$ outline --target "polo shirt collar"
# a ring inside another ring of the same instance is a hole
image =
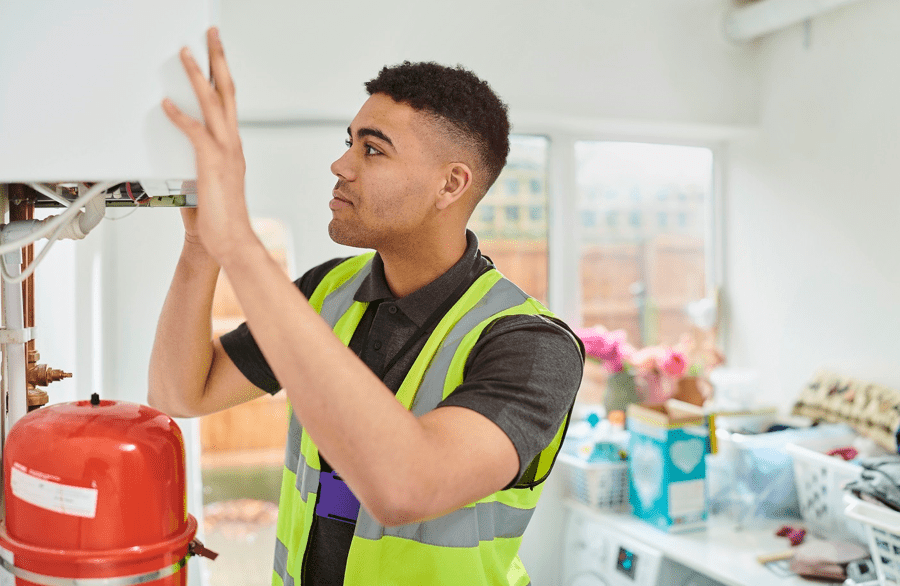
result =
[[[465,279],[470,278],[479,256],[477,235],[466,229],[467,247],[461,258],[447,271],[433,281],[414,292],[400,299],[395,298],[386,281],[383,262],[378,252],[374,255],[370,274],[364,278],[353,299],[359,302],[394,301],[399,309],[417,326],[422,326],[427,320]]]

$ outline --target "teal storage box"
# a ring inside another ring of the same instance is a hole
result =
[[[627,407],[627,427],[631,435],[629,450],[630,496],[633,514],[664,531],[675,532],[704,528],[707,515],[705,492],[705,456],[709,450],[709,433],[705,418],[700,408],[680,401],[667,401],[664,405],[634,404]]]

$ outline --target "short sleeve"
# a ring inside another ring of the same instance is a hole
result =
[[[259,388],[271,394],[275,394],[280,390],[281,386],[263,355],[245,322],[219,338],[226,353],[235,365],[248,380]],[[294,281],[295,285],[307,299],[311,296],[317,286],[331,270],[347,258],[336,258],[311,269],[298,279]]]
[[[584,359],[583,347],[578,339],[561,320],[536,315],[515,315],[499,318],[482,336],[471,351],[466,364],[463,383],[438,406],[462,406],[478,412],[498,425],[508,436],[516,448],[520,462],[519,473],[509,486],[513,485],[524,474],[532,460],[551,442],[564,418],[571,409],[581,382]]]

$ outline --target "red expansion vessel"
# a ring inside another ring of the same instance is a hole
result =
[[[99,400],[96,393],[91,400],[52,405],[28,413],[10,430],[3,457],[5,520],[0,527],[0,575],[7,571],[15,574],[17,586],[62,582],[72,579],[106,579],[110,583],[186,586],[188,550],[198,527],[194,517],[186,513],[186,487],[183,437],[177,424],[168,416],[148,406],[118,401]]]

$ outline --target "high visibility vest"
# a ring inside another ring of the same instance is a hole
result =
[[[345,572],[344,586],[420,586],[424,585],[477,586],[481,585],[526,586],[531,582],[517,554],[525,528],[533,513],[564,436],[571,411],[565,417],[550,445],[533,460],[522,480],[514,487],[502,490],[439,518],[395,527],[384,527],[360,507]],[[466,359],[485,327],[498,318],[513,314],[552,315],[543,305],[528,296],[494,269],[478,278],[436,326],[397,392],[396,398],[417,417],[433,409],[462,383]],[[293,586],[301,584],[304,557],[314,517],[321,469],[317,447],[287,407],[290,420],[277,523],[273,586]],[[352,300],[363,279],[370,273],[373,252],[346,260],[329,272],[310,297],[310,303],[331,326],[340,340],[347,346],[368,305]]]

